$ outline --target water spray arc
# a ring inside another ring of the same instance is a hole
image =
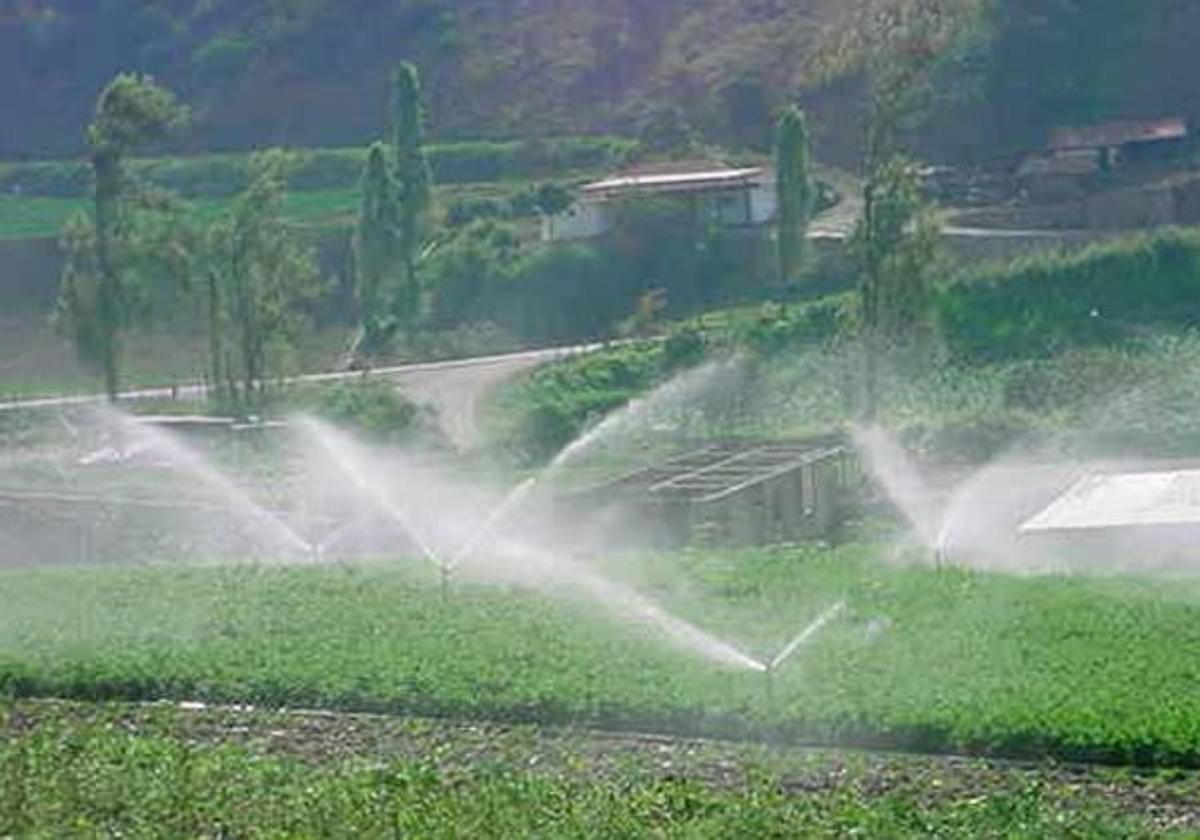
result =
[[[285,548],[290,554],[311,557],[315,552],[315,547],[301,536],[279,516],[263,507],[252,499],[249,494],[200,454],[177,436],[137,421],[113,409],[103,409],[100,417],[113,428],[123,447],[136,452],[148,451],[162,454],[175,466],[181,468],[222,496],[225,501],[246,520],[263,528],[280,548]]]
[[[774,709],[774,676],[784,664],[794,656],[829,624],[842,614],[846,608],[845,601],[840,601],[821,614],[795,637],[773,658],[762,662],[765,685],[765,696],[768,709]]]
[[[391,501],[388,494],[370,478],[370,471],[362,464],[351,446],[341,439],[340,433],[320,422],[310,418],[301,418],[297,422],[322,449],[329,458],[352,483],[361,495],[371,500],[383,514],[396,523],[415,545],[423,557],[438,569],[442,576],[444,590],[448,585],[449,567],[433,546],[411,522],[408,514]],[[335,533],[334,538],[340,538],[341,533]],[[332,540],[328,539],[322,545],[328,544]]]
[[[540,482],[541,476],[535,476],[521,482],[512,488],[491,511],[479,527],[453,554],[448,564],[451,575],[478,549],[483,542],[492,536],[508,517],[512,515]]]

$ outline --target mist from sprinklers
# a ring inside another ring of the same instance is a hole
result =
[[[704,363],[682,373],[607,415],[560,451],[543,472],[541,480],[549,479],[562,469],[576,464],[614,442],[624,443],[636,432],[656,429],[670,433],[683,430],[709,394],[727,389],[728,383],[741,375],[744,364],[742,357],[734,356]]]
[[[879,426],[852,429],[852,439],[869,475],[904,521],[907,531],[922,549],[922,556],[929,562],[1017,572],[1040,570],[1032,553],[1019,543],[1017,533],[1022,520],[1053,498],[1054,488],[1060,487],[1071,467],[1037,465],[1021,456],[1007,455],[956,479],[938,481],[921,468],[893,435]]]
[[[1200,476],[1188,469],[1180,470],[1178,463],[1135,458],[1063,457],[1063,447],[1020,445],[982,465],[947,479],[922,469],[893,436],[878,428],[854,430],[853,438],[870,475],[907,524],[907,531],[919,544],[923,561],[1013,575],[1072,574],[1106,575],[1127,573],[1150,574],[1194,573],[1200,569],[1200,556],[1195,549],[1194,529],[1121,526],[1122,516],[1131,511],[1154,523],[1159,504],[1167,518],[1181,496],[1192,498],[1200,487]],[[1090,502],[1094,526],[1028,528],[1053,507],[1091,486],[1107,487],[1104,499]],[[1171,481],[1157,502],[1145,494],[1146,482],[1122,478],[1147,473],[1167,476]],[[912,560],[912,553],[901,551],[896,556]]]
[[[285,550],[307,556],[312,546],[278,515],[268,511],[206,458],[179,437],[144,423],[140,423],[119,412],[108,410],[105,416],[120,427],[120,433],[125,440],[134,442],[140,449],[163,457],[185,473],[209,486],[227,503],[235,514],[279,544]]]
[[[148,422],[107,407],[76,417],[46,472],[48,477],[35,491],[62,503],[89,505],[95,510],[130,507],[139,511],[136,527],[101,514],[100,525],[131,533],[139,527],[155,533],[140,554],[111,543],[104,558],[117,562],[265,562],[284,565],[421,557],[441,574],[444,594],[458,585],[517,587],[596,605],[622,624],[720,666],[758,672],[768,671],[771,662],[748,654],[736,641],[719,638],[585,560],[574,537],[558,530],[548,487],[561,471],[627,443],[650,429],[656,435],[673,435],[689,423],[702,403],[737,379],[740,361],[733,359],[706,363],[684,372],[597,422],[541,470],[503,491],[462,475],[448,455],[417,448],[375,447],[325,422],[305,417],[270,431],[271,445],[263,444],[267,432],[246,434],[195,417],[196,423]],[[23,534],[3,535],[15,556]],[[65,545],[57,562],[75,563],[78,557]],[[606,538],[589,549],[602,555],[614,547]],[[811,631],[785,653],[792,656],[817,630]]]
[[[483,496],[430,467],[399,455],[387,458],[326,423],[310,418],[296,420],[297,432],[328,458],[332,473],[342,472],[362,504],[382,511],[413,538],[414,545],[441,570],[452,573],[455,579],[478,585],[515,585],[551,595],[565,593],[588,599],[624,621],[651,629],[678,647],[722,665],[761,671],[766,666],[732,645],[675,616],[634,589],[609,579],[572,556],[569,547],[553,543],[550,529],[525,516],[517,527],[505,527],[504,517],[534,485],[530,479],[489,507]]]

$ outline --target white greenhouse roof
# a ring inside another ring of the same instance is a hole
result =
[[[1021,526],[1020,532],[1027,533],[1154,526],[1200,525],[1200,470],[1190,469],[1165,472],[1145,472],[1090,475],[1080,480],[1048,507]]]
[[[674,191],[726,187],[750,181],[764,174],[764,168],[727,169],[619,176],[584,185],[581,190],[586,194],[597,195],[644,191]]]

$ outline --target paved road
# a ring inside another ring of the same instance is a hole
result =
[[[435,409],[451,441],[460,448],[474,446],[479,440],[476,416],[480,402],[490,389],[521,372],[560,358],[596,349],[602,345],[590,344],[527,351],[465,359],[403,365],[372,370],[369,376],[391,378],[412,399]],[[0,403],[0,411],[52,409],[102,403],[106,398],[101,394],[80,395],[26,399]],[[203,396],[207,387],[199,382],[174,388],[166,387],[130,390],[122,393],[120,399],[126,401]],[[290,384],[333,382],[354,379],[368,374],[356,371],[301,375],[284,380]]]

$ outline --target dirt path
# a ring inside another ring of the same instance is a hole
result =
[[[284,380],[289,384],[310,384],[351,380],[367,375],[392,379],[415,401],[429,406],[436,411],[451,441],[459,447],[470,448],[479,442],[477,414],[480,403],[491,389],[522,372],[554,360],[595,349],[601,345],[591,344],[543,349],[449,361],[411,364],[375,369],[368,374],[355,371],[301,375]],[[106,400],[102,394],[25,399],[0,403],[0,412],[48,410],[97,404]],[[207,387],[199,382],[173,388],[163,387],[131,390],[121,393],[121,401],[130,402],[204,396]]]
[[[409,398],[434,410],[441,426],[452,444],[460,450],[474,449],[483,443],[478,421],[480,407],[486,397],[493,389],[524,372],[544,364],[591,348],[585,346],[535,351],[475,360],[454,366],[426,367],[417,366],[378,373],[391,377]]]

